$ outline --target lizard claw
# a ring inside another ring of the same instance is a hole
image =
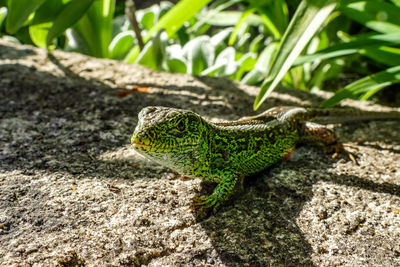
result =
[[[207,198],[207,196],[203,195],[199,197],[195,197],[192,199],[194,203],[195,202],[197,205],[201,205],[202,204],[198,204],[196,203],[201,203],[205,201]]]
[[[332,154],[332,159],[337,159],[340,153],[347,155],[347,156],[354,164],[359,165],[354,154],[353,154],[344,148],[344,145],[341,143],[336,143],[336,144],[330,147],[331,151],[333,150],[334,152],[333,156]]]
[[[214,195],[206,196],[205,195],[198,197],[194,197],[193,200],[194,203],[190,206],[190,209],[195,210],[197,210],[197,214],[198,216],[202,215],[207,212],[211,209],[212,209],[214,214],[215,212],[216,214],[217,208],[219,205],[218,200],[217,202],[217,197]]]

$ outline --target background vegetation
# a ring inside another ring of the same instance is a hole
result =
[[[128,16],[134,14],[138,25],[135,32],[135,24],[125,16],[125,1],[105,0],[0,0],[0,35],[11,41],[29,44],[50,49],[59,49],[78,52],[101,58],[110,58],[143,65],[158,70],[191,74],[225,77],[245,83],[259,85],[261,89],[254,105],[255,110],[277,86],[307,90],[334,90],[336,94],[321,105],[330,107],[345,98],[367,99],[383,88],[400,82],[400,0],[376,0],[372,1],[348,0],[306,0],[300,1],[268,0],[182,0],[176,4],[162,2],[141,10],[128,9]],[[399,87],[392,86],[392,91]],[[139,41],[142,37],[144,45]]]

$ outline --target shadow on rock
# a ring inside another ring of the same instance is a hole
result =
[[[373,193],[381,193],[400,196],[400,186],[389,183],[379,183],[352,175],[331,175],[321,174],[312,170],[326,168],[332,163],[329,158],[317,164],[312,159],[305,156],[304,161],[298,162],[286,162],[278,164],[261,174],[250,177],[246,180],[243,192],[235,197],[231,204],[223,207],[215,214],[207,217],[198,219],[212,241],[215,248],[226,265],[231,266],[309,266],[314,265],[311,259],[311,253],[327,253],[323,251],[314,252],[304,233],[304,229],[300,229],[299,222],[304,205],[314,197],[313,186],[321,182],[325,182],[353,187],[357,190],[367,190]],[[201,194],[210,194],[214,188],[209,184],[204,184]],[[353,226],[353,230],[363,226],[361,221],[359,226]],[[323,220],[324,212],[317,214]],[[198,257],[206,257],[206,255],[199,255]]]
[[[222,261],[228,266],[308,266],[313,265],[310,258],[311,252],[311,247],[304,238],[302,232],[296,224],[296,219],[304,204],[308,199],[307,192],[298,193],[286,187],[271,187],[261,181],[260,177],[254,176],[255,180],[245,185],[245,191],[234,200],[232,206],[223,207],[218,213],[206,219],[200,221],[202,226],[207,232],[213,243],[213,247],[217,250]]]

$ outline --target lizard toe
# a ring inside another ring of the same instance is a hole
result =
[[[330,146],[331,152],[333,149],[334,153],[332,156],[332,159],[336,159],[341,153],[346,155],[354,164],[359,165],[356,159],[356,155],[355,155],[344,148],[344,145],[341,143],[336,143],[336,144],[331,147]]]

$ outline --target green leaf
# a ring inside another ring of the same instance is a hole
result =
[[[293,65],[299,65],[316,60],[323,60],[335,57],[338,57],[352,54],[357,53],[361,51],[361,49],[368,49],[368,47],[375,47],[381,45],[400,45],[400,33],[392,33],[390,34],[379,34],[373,35],[363,36],[356,38],[349,42],[336,45],[330,47],[313,54],[300,57],[296,59]]]
[[[237,64],[238,68],[237,72],[235,74],[234,79],[236,80],[240,80],[245,72],[248,72],[254,69],[254,67],[257,61],[255,54],[250,52],[245,54],[240,58],[236,64]]]
[[[167,65],[167,69],[172,72],[185,73],[187,73],[187,65],[186,60],[183,55],[183,51],[181,45],[177,44],[173,44],[175,45],[171,45],[166,48],[166,56],[167,60],[166,61]]]
[[[162,42],[161,37],[162,32],[160,30],[160,33],[155,36],[151,41],[147,42],[145,46],[139,55],[135,63],[145,66],[146,66],[154,70],[158,70],[160,68],[163,61],[164,55],[164,46]]]
[[[257,69],[253,69],[245,75],[241,81],[241,82],[246,84],[253,85],[257,84],[265,77],[265,73]]]
[[[7,13],[8,11],[6,7],[1,7],[0,10],[0,27],[1,27],[4,20],[7,15]]]
[[[243,35],[242,33],[239,39],[236,44],[236,49],[242,51],[246,51],[249,49],[247,48],[250,42],[251,42],[252,36],[249,32],[245,32]]]
[[[286,74],[298,56],[317,31],[325,21],[336,6],[336,1],[332,0],[303,0],[296,11],[294,16],[291,21],[289,26],[284,35],[279,51],[268,76],[265,80],[257,97],[254,104],[254,109],[258,109],[260,106],[279,83]]]
[[[240,2],[240,0],[230,0],[226,2],[220,2],[222,3],[215,7],[210,7],[207,11],[205,15],[201,14],[196,16],[198,20],[189,30],[189,32],[194,34],[199,32],[199,30],[204,26],[202,25],[208,24],[210,19],[217,14],[223,10],[231,6]]]
[[[184,23],[194,16],[197,12],[212,0],[181,0],[172,8],[159,20],[157,24],[152,27],[144,38],[143,38],[145,43],[153,37],[156,34],[161,30],[165,30],[169,37],[176,33],[180,29]],[[136,46],[131,49],[127,55],[124,60],[130,63],[134,62],[138,56],[140,50],[138,46]]]
[[[46,41],[49,30],[52,27],[53,23],[51,22],[46,22],[48,23],[37,24],[29,27],[29,33],[32,40],[35,45],[42,48],[46,48],[48,46],[47,45]]]
[[[274,12],[274,20],[276,25],[279,30],[280,34],[282,31],[282,34],[287,27],[288,26],[288,22],[289,14],[286,2],[283,0],[275,0],[277,1],[273,1],[274,7],[273,14]]]
[[[228,44],[228,45],[232,46],[235,42],[238,34],[241,32],[243,32],[242,28],[247,28],[248,26],[246,23],[246,21],[250,15],[252,15],[255,11],[255,9],[248,9],[243,12],[242,11],[241,17],[237,24],[236,24],[232,33],[229,39]]]
[[[215,64],[207,68],[200,73],[201,76],[220,76],[216,74],[218,73],[222,73],[224,68],[224,65],[222,64]]]
[[[194,16],[197,12],[212,0],[195,0],[197,1],[189,0],[183,0],[179,2],[171,9],[159,20],[157,24],[152,27],[148,34],[145,38],[145,41],[149,40],[152,36],[161,30],[165,28],[165,31],[169,37],[175,33],[181,28],[184,23]]]
[[[218,33],[211,37],[210,41],[213,46],[214,46],[216,53],[218,53],[224,49],[227,45],[226,45],[225,41],[229,36],[232,33],[233,29],[234,28],[231,27],[227,28],[218,32]]]
[[[243,14],[239,11],[223,11],[216,14],[207,21],[208,24],[215,26],[223,26],[221,27],[230,26],[235,26],[240,20]],[[248,25],[257,26],[264,24],[264,21],[260,16],[255,14],[250,14],[247,18],[246,22]]]
[[[319,65],[315,71],[313,73],[310,81],[307,86],[308,89],[313,92],[313,91],[322,90],[324,85],[323,82],[328,79],[335,77],[337,77],[341,73],[343,68],[346,62],[342,59],[334,59],[325,62]]]
[[[341,7],[341,11],[349,17],[370,28],[376,31],[383,33],[387,33],[400,32],[400,8],[392,4],[382,1],[378,1],[359,1],[355,2],[353,1],[350,3]]]
[[[153,12],[149,11],[145,13],[140,21],[140,23],[143,27],[145,29],[150,30],[154,25],[155,18],[155,14]]]
[[[279,43],[275,42],[272,42],[262,51],[258,58],[257,62],[254,67],[255,68],[245,75],[241,81],[242,82],[248,84],[255,84],[261,81],[261,79],[265,77],[265,74],[269,72],[272,65],[273,60],[275,57],[278,51],[279,47]]]
[[[249,49],[250,52],[256,53],[258,52],[261,45],[265,38],[265,36],[261,34],[259,34],[250,42]]]
[[[131,31],[125,31],[127,32],[122,32],[116,35],[111,42],[109,46],[109,52],[110,58],[115,59],[120,59],[124,57],[126,53],[127,53],[134,43],[135,39],[135,34]]]
[[[17,32],[24,24],[32,13],[42,5],[45,0],[14,0],[9,2],[9,6],[8,15],[6,19],[6,30],[9,34],[13,34]]]
[[[392,0],[390,1],[398,7],[400,7],[400,0]]]
[[[378,46],[374,47],[370,47],[362,48],[360,50],[360,54],[364,55],[376,61],[384,64],[390,66],[396,66],[400,65],[400,50],[399,48],[384,46]]]
[[[187,73],[187,67],[185,62],[179,59],[175,58],[171,59],[168,59],[167,61],[167,65],[170,72],[179,73]]]
[[[162,17],[174,6],[173,4],[167,1],[162,1],[158,4],[154,4],[158,6],[159,6],[159,11],[160,12],[156,13],[156,22],[158,22],[161,18]]]
[[[321,107],[330,107],[338,103],[342,100],[346,98],[354,98],[361,95],[360,99],[363,100],[367,99],[380,90],[385,87],[395,83],[400,83],[400,66],[396,66],[369,76],[363,78],[352,83],[348,85],[344,88],[336,92],[336,94],[322,103]]]
[[[279,42],[273,42],[269,44],[268,45],[268,46],[264,48],[259,57],[255,66],[255,68],[260,70],[265,74],[269,72],[273,64],[273,61],[277,54],[280,46]]]
[[[108,48],[111,42],[112,38],[112,21],[114,13],[115,0],[98,0],[94,1],[84,16],[77,23],[74,28],[82,37],[85,41],[89,49],[89,55],[102,58],[109,58],[109,52]]]
[[[81,35],[77,34],[79,33],[73,29],[69,28],[71,29],[67,29],[66,33],[67,43],[66,51],[70,51],[77,52],[85,54],[89,54],[89,50],[86,43],[83,39]]]
[[[279,39],[283,36],[281,34],[274,23],[274,22],[270,17],[265,14],[261,14],[260,16],[263,20],[265,25],[269,31],[273,36],[275,39]]]
[[[229,76],[235,73],[237,69],[237,65],[235,63],[235,56],[236,50],[232,47],[228,47],[222,51],[217,57],[215,61],[215,64],[209,67],[202,72],[201,71],[201,75],[220,76]]]
[[[140,52],[140,48],[139,45],[135,45],[128,53],[125,57],[124,60],[126,62],[130,63],[134,63],[141,51]]]
[[[54,23],[47,36],[46,42],[48,46],[52,41],[55,38],[64,32],[68,28],[74,25],[84,14],[95,0],[73,0],[63,9],[55,20]]]
[[[29,33],[33,43],[38,47],[47,48],[47,37],[48,33],[52,26],[54,21],[62,10],[64,9],[71,0],[53,0],[49,1],[46,1],[37,9],[29,23]]]
[[[54,21],[62,10],[66,7],[68,3],[72,1],[73,0],[46,0],[36,11],[32,19],[29,24],[30,25],[42,24],[43,23],[50,22]]]
[[[198,75],[205,69],[212,65],[215,57],[215,51],[214,47],[211,43],[209,36],[199,36],[189,41],[183,48],[183,55],[187,60],[188,74],[194,75]]]

